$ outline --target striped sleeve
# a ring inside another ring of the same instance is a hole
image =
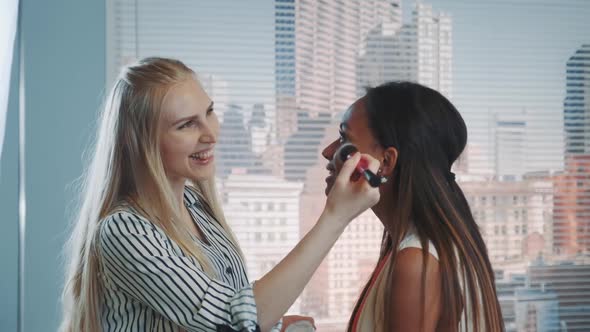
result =
[[[175,255],[169,243],[147,222],[128,212],[120,212],[110,216],[102,221],[98,245],[102,257],[103,271],[105,282],[148,306],[176,324],[189,331],[215,331],[230,328],[236,331],[258,331],[257,312],[251,284],[241,289],[236,290],[224,283],[210,278],[189,258]]]

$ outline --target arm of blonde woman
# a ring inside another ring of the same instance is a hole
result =
[[[345,162],[328,196],[325,208],[319,219],[315,225],[289,254],[274,268],[254,284],[254,293],[257,309],[258,322],[262,331],[267,331],[275,324],[294,302],[310,279],[313,274],[352,219],[378,202],[379,198],[379,192],[377,188],[372,188],[364,179],[354,182],[349,180],[361,156],[360,152],[355,155]],[[379,165],[378,161],[370,156],[363,153],[362,157],[369,161],[369,168],[375,173]]]

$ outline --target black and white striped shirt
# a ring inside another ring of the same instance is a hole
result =
[[[209,258],[220,280],[212,279],[205,274],[197,261],[183,252],[180,247],[159,228],[130,208],[113,213],[101,221],[98,244],[102,267],[101,277],[103,292],[101,323],[104,331],[197,331],[258,331],[256,306],[252,286],[248,280],[244,263],[222,228],[202,206],[196,194],[188,186],[183,197],[194,221],[202,231],[208,243],[194,238]],[[272,330],[279,331],[280,323]]]

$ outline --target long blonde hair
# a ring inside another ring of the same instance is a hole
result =
[[[96,240],[100,221],[121,207],[122,203],[128,204],[154,224],[159,227],[185,251],[198,261],[206,274],[213,278],[217,277],[211,263],[190,237],[184,223],[174,221],[179,219],[178,204],[166,177],[163,164],[160,156],[158,127],[163,99],[173,85],[191,78],[197,79],[195,73],[180,61],[161,58],[147,58],[123,69],[108,96],[99,119],[99,126],[92,158],[81,179],[79,211],[69,240],[65,247],[67,271],[63,295],[63,318],[60,331],[100,331],[101,289],[100,270],[100,256],[97,251]],[[199,195],[239,251],[238,243],[225,220],[217,198],[214,179],[203,181],[191,179]]]

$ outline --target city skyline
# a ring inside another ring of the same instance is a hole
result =
[[[160,55],[180,58],[196,70],[204,86],[219,107],[222,131],[218,152],[220,190],[229,220],[252,264],[248,265],[251,278],[260,277],[306,233],[321,211],[324,194],[325,161],[320,154],[322,147],[337,137],[337,127],[343,110],[361,93],[364,82],[373,85],[396,79],[416,80],[439,90],[449,97],[466,119],[470,137],[464,156],[454,169],[483,235],[502,290],[501,301],[509,331],[541,331],[571,322],[569,315],[579,315],[588,301],[577,299],[579,305],[563,309],[559,290],[551,289],[550,278],[532,287],[529,264],[557,265],[580,260],[590,249],[590,223],[587,219],[590,181],[586,150],[576,157],[567,155],[567,119],[573,119],[570,129],[581,125],[568,106],[568,72],[572,56],[590,42],[590,6],[574,0],[558,3],[548,1],[492,2],[478,5],[461,0],[405,1],[395,0],[348,1],[343,8],[338,1],[283,0],[254,1],[248,4],[225,1],[165,6],[155,0],[141,0],[137,9],[129,0],[112,1],[111,19],[121,21],[110,40],[108,77],[112,77],[116,67],[137,56]],[[369,211],[347,229],[293,309],[316,317],[322,331],[341,331],[359,291],[376,262],[382,225]],[[287,199],[279,194],[283,189],[290,192]],[[230,7],[242,15],[231,16]]]
[[[563,72],[567,58],[590,38],[585,36],[585,31],[590,31],[590,23],[583,18],[590,16],[590,9],[580,0],[561,1],[559,5],[548,0],[492,3],[468,3],[462,0],[436,0],[424,2],[438,11],[448,13],[453,20],[453,101],[468,123],[470,145],[475,145],[480,153],[472,158],[470,172],[491,176],[494,171],[494,134],[491,129],[496,114],[509,114],[527,109],[534,110],[536,117],[528,125],[535,138],[530,143],[530,159],[538,170],[559,170],[563,168],[563,117],[561,111],[563,106],[565,79]],[[278,88],[275,53],[277,43],[274,1],[268,0],[251,1],[247,4],[231,2],[227,0],[212,3],[205,1],[196,2],[190,6],[198,7],[199,19],[193,21],[186,11],[176,12],[181,6],[162,6],[158,1],[144,0],[139,3],[136,20],[133,2],[110,0],[110,7],[119,7],[116,15],[126,23],[117,30],[122,34],[119,46],[109,43],[108,84],[112,81],[121,63],[112,61],[113,58],[134,58],[136,52],[147,53],[157,51],[159,55],[180,57],[199,73],[220,75],[228,84],[228,100],[249,109],[256,103],[265,104],[270,117],[274,114]],[[161,12],[162,16],[178,17],[178,24],[185,20],[180,34],[176,33],[164,43],[161,36],[171,29],[163,20],[153,19],[149,12]],[[410,22],[414,1],[394,1],[402,10],[405,21]],[[150,39],[155,39],[159,47],[135,46],[135,39],[139,39],[141,44],[150,45]],[[224,8],[230,8],[242,14],[234,18]],[[501,24],[493,20],[492,12],[501,16]],[[214,34],[191,33],[191,31],[215,31]],[[135,26],[146,33],[133,34]],[[150,31],[159,31],[157,38],[151,37]],[[543,30],[535,29],[538,22],[542,22]],[[247,26],[249,29],[236,29],[235,26]],[[194,45],[205,45],[201,49]],[[142,26],[151,28],[143,30]]]

